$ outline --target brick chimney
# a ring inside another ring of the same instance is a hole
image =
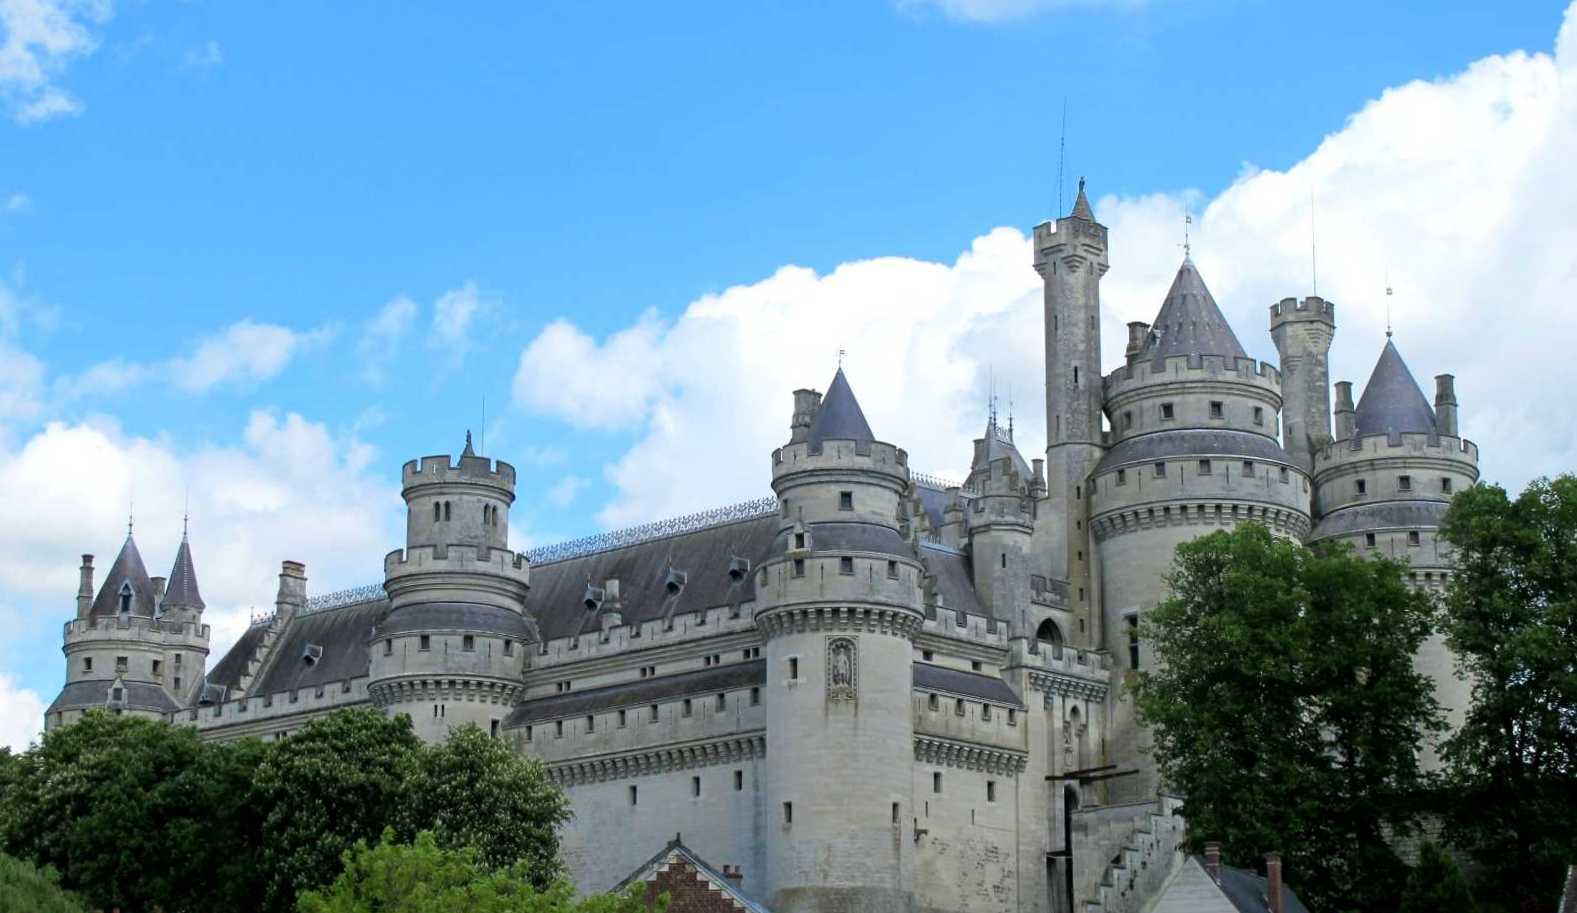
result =
[[[1205,843],[1205,869],[1212,879],[1219,884],[1220,880],[1221,858],[1220,854],[1221,844],[1215,841]]]
[[[1276,852],[1270,852],[1265,855],[1266,866],[1268,910],[1272,913],[1285,913],[1284,909],[1281,856]]]

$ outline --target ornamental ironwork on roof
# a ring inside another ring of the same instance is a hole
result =
[[[632,527],[601,533],[564,542],[542,546],[525,551],[527,558],[534,565],[546,564],[694,531],[716,525],[752,519],[776,513],[780,509],[776,497],[764,497],[752,500]]]

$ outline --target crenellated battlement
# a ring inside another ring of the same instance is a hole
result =
[[[863,444],[853,441],[830,440],[818,448],[808,442],[790,443],[773,451],[773,480],[802,472],[843,471],[886,474],[902,480],[906,485],[909,479],[908,456],[905,450],[894,445],[879,441]]]
[[[210,625],[191,622],[177,623],[137,616],[119,617],[77,618],[64,623],[63,634],[66,649],[82,641],[140,641],[153,646],[178,645],[206,646],[210,636]]]
[[[1269,307],[1271,332],[1275,332],[1280,325],[1295,322],[1318,322],[1330,324],[1334,328],[1336,308],[1335,303],[1313,295],[1301,300],[1293,297],[1285,298]]]
[[[1317,475],[1345,464],[1382,458],[1429,457],[1469,464],[1476,469],[1479,458],[1478,444],[1464,438],[1415,432],[1365,435],[1328,443],[1315,453],[1315,470]]]
[[[472,573],[487,571],[510,577],[518,577],[524,582],[529,576],[530,563],[525,554],[502,549],[457,544],[416,546],[392,550],[386,555],[384,563],[386,578],[412,572],[451,570]]]
[[[1279,402],[1282,375],[1275,365],[1250,358],[1232,358],[1214,355],[1180,355],[1166,358],[1159,364],[1150,359],[1142,358],[1114,370],[1103,379],[1104,391],[1108,401],[1142,388],[1183,383],[1222,383],[1247,384],[1275,395]]]
[[[427,456],[406,462],[402,468],[402,488],[408,493],[413,489],[429,485],[471,484],[502,490],[509,493],[512,499],[516,481],[516,472],[512,464],[474,455],[462,455],[457,463],[447,454]]]

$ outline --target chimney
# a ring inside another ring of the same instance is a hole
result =
[[[276,601],[276,609],[275,624],[282,624],[298,611],[304,609],[306,602],[306,577],[304,564],[289,559],[282,562]]]
[[[819,392],[808,389],[800,389],[793,392],[794,408],[791,420],[791,435],[789,443],[799,443],[807,440],[810,427],[813,423],[820,406],[822,396]]]
[[[159,614],[162,610],[162,604],[165,593],[166,585],[166,578],[156,576],[149,579],[153,589],[153,598],[155,614]]]
[[[1205,869],[1212,879],[1219,884],[1221,862],[1220,857],[1221,843],[1214,841],[1205,843]]]
[[[87,618],[90,612],[93,600],[93,581],[94,573],[93,564],[94,556],[90,554],[83,554],[80,570],[79,588],[77,594],[77,618]]]
[[[1349,440],[1356,434],[1356,416],[1352,396],[1352,382],[1343,381],[1335,384],[1336,394],[1336,402],[1334,410],[1337,440]]]
[[[1284,913],[1281,859],[1278,852],[1268,852],[1265,857],[1266,863],[1268,908],[1271,913]]]
[[[1125,351],[1126,362],[1131,365],[1136,360],[1143,348],[1149,334],[1150,324],[1138,321],[1128,322],[1128,339]]]
[[[1037,458],[1032,461],[1032,494],[1039,496],[1045,496],[1047,489],[1044,459]]]
[[[724,865],[723,870],[724,877],[736,888],[740,888],[742,884],[743,874],[741,866],[734,866]]]
[[[1454,377],[1450,374],[1436,375],[1436,387],[1435,408],[1437,419],[1437,428],[1440,435],[1458,437],[1458,404],[1454,390]]]

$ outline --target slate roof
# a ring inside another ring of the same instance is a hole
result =
[[[1364,531],[1401,528],[1414,529],[1433,529],[1439,527],[1449,507],[1448,501],[1392,501],[1360,504],[1338,510],[1322,518],[1310,536],[1310,541]]]
[[[247,663],[259,645],[261,645],[268,630],[267,625],[253,625],[243,632],[236,642],[208,671],[205,680],[209,685],[230,689],[239,688],[241,678],[245,674]]]
[[[754,570],[770,553],[783,520],[775,514],[732,522],[532,567],[528,607],[538,624],[541,639],[553,639],[600,630],[599,613],[615,609],[610,600],[596,612],[586,610],[584,600],[587,584],[601,588],[610,577],[619,580],[619,610],[626,625],[669,618],[676,614],[734,605],[754,598],[754,573],[745,573],[737,580],[729,575],[731,557],[747,558]],[[678,594],[670,594],[665,587],[669,566],[686,573],[686,582]]]
[[[1219,887],[1240,913],[1267,913],[1268,880],[1254,872],[1227,866],[1221,866]],[[1309,913],[1308,909],[1287,884],[1282,884],[1283,913]]]
[[[49,713],[65,710],[89,709],[106,705],[113,679],[80,681],[68,683],[45,712]],[[179,708],[176,702],[158,685],[143,682],[123,681],[126,708],[162,712],[173,712]]]
[[[1388,339],[1356,408],[1357,435],[1422,432],[1433,433],[1437,430],[1436,419],[1433,410],[1392,341]]]
[[[963,697],[974,698],[1017,708],[1024,707],[1019,699],[1009,686],[998,677],[959,670],[943,666],[925,663],[913,663],[913,686],[916,690],[931,691]]]
[[[90,610],[90,617],[115,617],[119,615],[119,596],[122,585],[129,583],[133,594],[131,615],[152,617],[154,608],[154,590],[141,556],[132,536],[129,534],[104,580]]]
[[[184,533],[167,583],[163,601],[163,606],[204,609],[205,605],[199,590],[195,570],[187,537]]]
[[[1178,457],[1231,457],[1291,465],[1291,459],[1274,439],[1257,433],[1225,429],[1193,429],[1156,432],[1128,438],[1108,449],[1094,472],[1101,473],[1122,466],[1147,463]]]
[[[419,631],[458,631],[500,635],[524,641],[535,640],[534,626],[529,619],[517,612],[494,606],[472,603],[435,602],[406,605],[390,612],[382,624],[378,626],[373,636],[384,636]]]
[[[909,557],[914,556],[914,547],[893,528],[869,522],[846,522],[835,521],[807,524],[810,535],[809,544],[815,550],[838,550],[861,551]],[[782,529],[773,540],[771,554],[780,554],[788,549],[792,529]]]
[[[967,484],[977,487],[990,476],[990,465],[1000,459],[1009,459],[1014,470],[1027,485],[1032,479],[1032,472],[1013,442],[1011,430],[1002,428],[997,422],[994,412],[989,419],[983,437],[974,441],[974,456]]]
[[[387,600],[376,600],[294,616],[272,649],[272,655],[250,690],[250,694],[272,694],[299,688],[309,688],[368,675],[370,659],[368,645],[372,629],[383,620],[388,608]],[[308,644],[322,647],[322,654],[314,663],[304,660]]]
[[[1159,362],[1168,357],[1182,355],[1211,355],[1238,358],[1248,357],[1217,305],[1190,258],[1185,257],[1152,327],[1147,341],[1139,356]]]
[[[813,451],[819,450],[827,440],[853,440],[858,445],[867,445],[876,439],[855,397],[843,371],[840,366],[824,397],[808,433],[807,441]]]
[[[941,547],[922,545],[921,558],[930,573],[936,578],[935,585],[943,607],[976,615],[985,614],[974,586],[971,564],[969,558],[957,552]],[[995,620],[1007,623],[1011,618],[1006,617]]]
[[[639,680],[531,700],[518,705],[505,722],[506,729],[538,721],[582,715],[623,707],[633,707],[690,695],[707,694],[762,685],[766,680],[765,659],[732,663],[700,670]]]

